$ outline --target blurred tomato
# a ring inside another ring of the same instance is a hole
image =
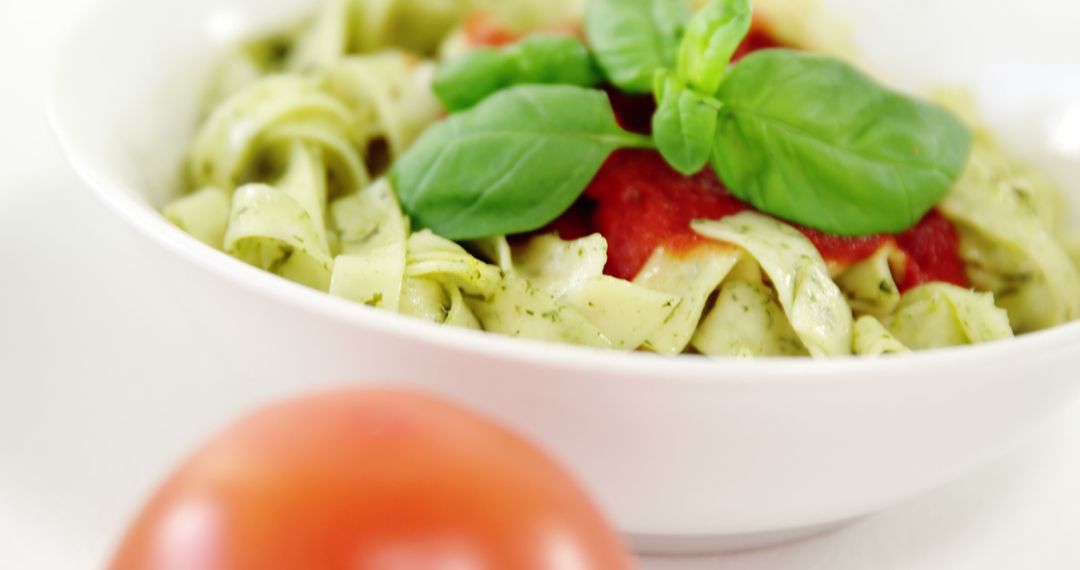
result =
[[[618,536],[611,531],[585,495],[559,467],[530,444],[493,423],[455,405],[415,393],[385,390],[332,393],[289,402],[260,411],[226,430],[193,457],[162,487],[131,528],[110,567],[115,570],[321,569],[392,570],[620,570],[633,566]]]

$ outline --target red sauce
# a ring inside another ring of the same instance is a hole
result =
[[[604,272],[617,277],[632,280],[658,246],[684,251],[706,240],[691,230],[690,223],[696,219],[717,219],[746,210],[748,206],[732,196],[709,169],[689,178],[672,169],[657,152],[646,150],[620,150],[611,156],[585,192],[586,199],[593,201],[592,228],[608,239],[608,263]]]
[[[882,247],[894,242],[893,236],[887,235],[874,235],[851,237],[825,233],[817,230],[800,226],[796,226],[803,234],[807,236],[824,258],[828,261],[845,265],[856,263],[872,256]]]
[[[659,246],[673,252],[686,252],[707,241],[691,230],[691,222],[700,219],[721,219],[753,208],[732,195],[709,168],[689,178],[672,169],[657,151],[627,149],[613,153],[590,184],[581,200],[541,232],[555,231],[565,240],[577,239],[598,231],[608,240],[608,260],[604,273],[624,279],[633,279]],[[887,245],[894,245],[906,256],[906,268],[898,278],[902,292],[931,281],[940,281],[968,287],[959,253],[958,235],[952,223],[934,210],[913,228],[899,235],[839,236],[800,226],[796,226],[815,246],[826,261],[846,266],[865,260]]]
[[[929,282],[944,282],[963,287],[970,287],[959,252],[959,237],[954,225],[937,211],[933,210],[914,227],[896,237],[898,247],[907,254],[907,266],[900,284],[901,292]]]

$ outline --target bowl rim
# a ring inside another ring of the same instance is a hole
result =
[[[219,276],[233,285],[309,313],[347,325],[370,328],[481,358],[495,355],[526,364],[549,367],[554,363],[567,369],[663,382],[700,382],[726,384],[861,384],[883,382],[877,373],[885,366],[905,367],[911,372],[939,370],[963,370],[967,366],[977,367],[992,359],[1033,357],[1046,351],[1066,350],[1069,345],[1080,346],[1080,320],[1032,333],[984,344],[930,350],[880,358],[844,357],[827,359],[766,357],[751,359],[689,355],[667,356],[641,352],[624,352],[518,338],[436,324],[345,300],[289,281],[246,264],[197,240],[171,223],[147,201],[134,198],[143,194],[136,189],[126,193],[129,184],[110,175],[88,158],[69,125],[70,114],[80,111],[63,106],[64,63],[76,55],[79,35],[93,31],[95,18],[120,1],[90,2],[63,33],[61,43],[50,65],[45,92],[45,113],[52,135],[66,161],[100,201],[144,237],[197,269]],[[908,382],[940,382],[933,374],[903,374]]]

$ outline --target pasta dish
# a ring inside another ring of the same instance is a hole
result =
[[[1004,152],[959,96],[944,94],[927,101],[890,89],[783,24],[783,17],[745,0],[570,0],[327,0],[310,19],[238,45],[221,59],[206,91],[205,112],[183,165],[184,193],[163,210],[171,222],[210,246],[278,276],[345,299],[448,326],[614,350],[732,357],[881,355],[993,341],[1066,323],[1080,316],[1080,273],[1062,213],[1063,194],[1053,183]]]

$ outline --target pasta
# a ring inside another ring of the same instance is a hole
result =
[[[673,313],[661,327],[646,339],[646,345],[649,349],[662,354],[677,354],[683,352],[690,343],[710,297],[736,265],[741,255],[735,248],[725,245],[716,245],[711,247],[699,248],[686,255],[677,255],[662,249],[657,251],[634,280],[637,285],[678,296],[679,302]]]
[[[973,284],[981,290],[993,292],[997,303],[1007,310],[1014,329],[1018,332],[1029,332],[1061,324],[1080,317],[1080,276],[1065,247],[1055,236],[1056,214],[1062,210],[1053,203],[1056,194],[1022,171],[1016,173],[1010,161],[994,148],[984,147],[976,151],[966,175],[942,205],[945,212],[958,222],[964,239],[961,252],[967,263]],[[1031,199],[1041,194],[1051,200]]]
[[[938,209],[958,231],[960,260],[972,288],[936,281],[912,285],[903,279],[917,261],[895,239],[886,240],[854,261],[829,260],[798,226],[752,210],[693,222],[693,246],[658,245],[630,280],[611,275],[611,243],[603,233],[588,231],[568,239],[550,230],[512,236],[494,236],[458,243],[412,225],[386,172],[426,129],[446,114],[431,87],[439,62],[472,50],[466,27],[481,12],[517,35],[576,21],[583,10],[581,1],[417,0],[330,0],[304,23],[242,44],[222,59],[206,92],[206,110],[182,167],[186,193],[164,207],[164,216],[201,242],[262,270],[343,299],[441,325],[602,349],[727,357],[877,357],[998,340],[1080,319],[1080,234],[1065,229],[1061,190],[1001,151],[988,133],[979,131],[968,167]],[[788,17],[780,27],[790,36],[802,29]],[[803,29],[807,44],[819,43]]]
[[[837,285],[829,277],[825,261],[806,237],[788,225],[756,213],[744,213],[716,222],[696,222],[693,229],[706,237],[740,246],[759,263],[772,282],[778,300],[787,316],[791,326],[813,356],[837,356],[851,354],[852,313]]]
[[[551,234],[537,237],[519,249],[514,261],[514,271],[520,276],[582,315],[602,332],[614,348],[632,350],[641,346],[667,322],[681,298],[646,287],[604,275],[603,270],[606,263],[606,241],[598,234],[572,241],[564,241]]]
[[[906,295],[895,313],[888,318],[885,324],[889,331],[906,346],[917,350],[977,343],[1012,337],[1007,316],[1003,310],[996,307],[992,294],[978,293],[946,284],[934,283],[914,289]]]
[[[870,315],[865,315],[856,320],[853,330],[853,350],[856,355],[868,357],[875,357],[890,354],[901,354],[910,353],[909,349],[905,346],[876,318]]]
[[[808,354],[770,288],[762,283],[731,279],[720,288],[713,308],[697,328],[692,341],[693,346],[701,353],[712,356],[754,357],[771,356],[803,356]]]
[[[899,272],[895,268],[901,264],[902,254],[891,244],[880,248],[870,257],[845,269],[834,280],[846,296],[849,304],[854,312],[881,318],[894,312],[901,300],[900,286],[896,282],[894,274]]]

